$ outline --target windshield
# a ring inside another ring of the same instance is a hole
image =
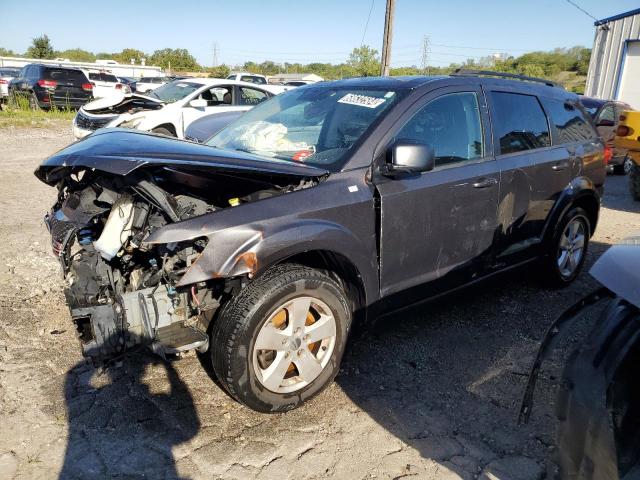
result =
[[[208,146],[249,152],[263,157],[302,162],[334,171],[339,170],[345,162],[349,150],[359,141],[382,114],[398,101],[399,91],[340,87],[334,88],[323,86],[288,91],[254,108],[207,141]]]
[[[145,94],[159,99],[166,103],[172,103],[183,99],[203,86],[201,84],[179,81],[174,81],[163,85]]]

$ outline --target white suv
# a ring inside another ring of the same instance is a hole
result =
[[[117,77],[111,73],[103,72],[84,71],[93,86],[93,94],[94,98],[102,98],[114,95],[116,92],[120,91],[126,94],[132,92],[129,86],[118,81]]]

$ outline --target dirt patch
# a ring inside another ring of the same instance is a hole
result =
[[[585,273],[566,291],[541,290],[526,268],[449,298],[388,317],[364,337],[351,343],[338,379],[325,393],[296,411],[280,415],[261,415],[236,404],[212,382],[195,355],[166,365],[150,355],[139,355],[106,372],[96,371],[83,362],[64,303],[58,266],[51,254],[42,216],[54,200],[55,191],[38,182],[31,173],[42,159],[72,141],[68,123],[52,129],[11,129],[0,132],[3,172],[0,178],[0,253],[0,478],[12,479],[125,477],[130,478],[386,478],[465,478],[536,479],[553,470],[554,426],[552,406],[560,357],[553,360],[542,376],[530,425],[518,428],[515,423],[525,377],[541,336],[553,317],[596,285]],[[626,178],[611,176],[608,181],[605,203],[589,257],[590,263],[612,243],[640,228],[640,203],[634,203],[627,193]],[[567,343],[578,339],[586,324]]]

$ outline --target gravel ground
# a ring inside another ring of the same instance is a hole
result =
[[[72,141],[68,125],[61,124],[49,129],[0,129],[0,157],[4,168],[0,181],[0,207],[4,215],[0,227],[0,472],[1,479],[96,478],[291,478],[434,478],[539,479],[554,473],[554,425],[552,405],[562,355],[552,359],[539,384],[531,422],[520,428],[515,423],[525,376],[546,326],[567,306],[596,285],[585,273],[569,288],[560,292],[541,289],[525,268],[441,301],[408,310],[383,319],[371,332],[351,343],[339,377],[324,393],[298,410],[277,416],[254,413],[231,400],[211,380],[195,355],[167,364],[149,355],[139,355],[106,372],[96,371],[83,362],[64,303],[58,265],[50,253],[49,239],[41,217],[54,201],[55,191],[38,182],[31,173],[42,159]],[[605,204],[588,259],[589,264],[611,244],[640,228],[640,203],[633,203],[627,192],[625,177],[608,177]],[[563,346],[571,346],[581,335],[579,327]]]

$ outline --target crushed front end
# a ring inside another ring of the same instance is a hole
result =
[[[66,282],[65,295],[85,355],[99,361],[120,354],[136,345],[148,345],[154,351],[162,355],[195,348],[207,349],[207,322],[220,304],[211,296],[215,286],[205,284],[177,288],[178,281],[204,249],[208,239],[197,239],[191,242],[149,246],[142,241],[145,237],[168,222],[167,214],[145,198],[144,186],[128,187],[104,176],[88,179],[96,173],[84,171],[83,180],[66,179],[58,201],[44,219],[51,234],[53,251],[60,261]],[[181,218],[214,210],[202,201],[182,197],[173,207],[174,215]],[[171,201],[173,197],[165,196],[159,201]]]
[[[65,295],[84,354],[98,363],[120,355],[136,346],[147,346],[160,355],[194,349],[205,351],[208,347],[208,327],[220,305],[242,286],[258,267],[256,253],[263,233],[248,225],[242,213],[243,205],[314,185],[306,173],[317,173],[310,167],[262,162],[238,155],[228,157],[211,147],[145,134],[114,129],[98,132],[69,146],[43,162],[35,173],[40,180],[58,189],[57,201],[44,219],[51,235],[53,253],[60,261],[65,281]]]

